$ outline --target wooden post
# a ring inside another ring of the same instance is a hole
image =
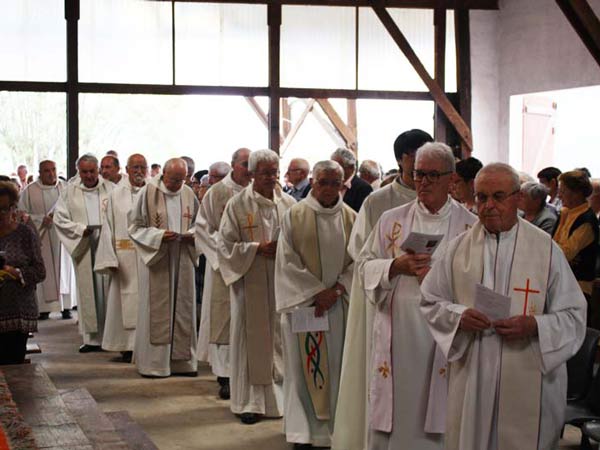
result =
[[[358,158],[358,146],[357,142],[358,142],[357,122],[357,118],[356,99],[347,99],[347,123],[350,130],[353,133],[355,142],[355,149],[354,149],[356,157]]]
[[[357,144],[355,135],[345,122],[341,118],[329,101],[328,99],[317,99],[318,103],[335,128],[345,141],[347,148],[351,150],[356,153]]]
[[[269,147],[279,154],[280,142],[280,33],[282,10],[281,4],[276,4],[270,3],[268,7],[269,61],[269,104],[270,104],[268,116],[269,122]]]
[[[434,11],[434,79],[443,91],[445,91],[445,72],[446,32],[446,10],[443,8],[436,8]],[[443,142],[447,142],[446,129],[448,125],[447,121],[440,107],[436,105],[434,117],[434,137],[436,141]]]
[[[590,6],[587,0],[555,0],[595,60],[600,66],[600,22],[594,11]]]
[[[76,161],[79,156],[79,121],[78,98],[78,22],[80,14],[80,7],[79,0],[65,0],[65,13],[67,36],[67,72],[66,95],[66,115],[67,137],[67,174],[69,178],[75,175],[76,171]]]
[[[292,126],[291,125],[292,120],[291,119],[291,109],[287,98],[281,98],[281,108],[282,128],[282,132],[284,140],[289,134]]]

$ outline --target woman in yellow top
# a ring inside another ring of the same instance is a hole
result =
[[[583,172],[576,170],[563,173],[559,176],[558,194],[563,206],[560,212],[559,222],[553,237],[563,251],[588,302],[588,325],[596,322],[595,318],[598,314],[598,306],[590,304],[592,289],[592,284],[595,277],[595,265],[598,249],[599,222],[596,216],[587,202],[587,198],[592,192],[591,180]]]

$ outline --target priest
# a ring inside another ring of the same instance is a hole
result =
[[[129,234],[143,263],[139,275],[139,292],[140,298],[134,351],[137,369],[142,376],[153,377],[166,377],[176,375],[197,376],[196,346],[197,342],[194,268],[199,262],[194,243],[193,222],[198,210],[198,201],[191,188],[185,185],[188,169],[185,160],[176,157],[165,163],[162,176],[151,179],[139,194],[129,216]]]
[[[121,352],[124,362],[131,362],[134,346],[139,298],[138,279],[138,272],[142,264],[139,260],[133,244],[128,233],[128,221],[127,216],[133,205],[141,188],[145,185],[147,170],[147,163],[145,157],[140,154],[133,154],[128,159],[126,169],[127,177],[123,177],[123,181],[111,192],[105,214],[95,265],[95,271],[106,274],[109,278],[109,286],[107,298],[107,312],[102,346],[104,350]]]
[[[196,219],[195,237],[198,250],[204,254],[208,263],[206,267],[198,348],[198,359],[209,362],[220,386],[219,391],[219,397],[223,399],[229,399],[230,393],[229,376],[230,372],[229,361],[230,305],[229,289],[225,284],[219,269],[218,253],[219,227],[226,204],[232,197],[240,192],[249,184],[251,179],[248,169],[248,159],[251,151],[246,148],[240,148],[233,153],[231,163],[231,170],[222,180],[211,187],[204,197],[199,209]]]
[[[566,405],[567,374],[566,363],[578,350],[584,339],[586,330],[586,301],[564,255],[548,234],[517,216],[520,193],[519,175],[508,165],[496,163],[484,167],[475,177],[475,197],[480,220],[473,228],[450,243],[447,253],[435,263],[423,284],[421,308],[436,341],[450,363],[446,439],[446,448],[452,450],[493,450],[507,448],[551,450],[557,448]],[[495,292],[494,301],[506,304],[498,317],[494,317],[480,296],[475,294],[478,283]]]
[[[59,237],[72,259],[76,276],[79,320],[79,325],[83,338],[83,344],[78,351],[82,352],[101,351],[106,309],[107,277],[93,272],[102,221],[102,216],[108,203],[108,198],[114,186],[112,183],[99,178],[98,161],[96,157],[90,154],[86,154],[77,159],[78,179],[68,184],[55,207],[54,222]]]
[[[448,195],[454,169],[454,157],[449,147],[440,143],[427,143],[417,151],[413,175],[417,196],[416,200],[388,211],[381,216],[359,256],[359,271],[368,300],[375,306],[368,409],[369,423],[368,449],[410,449],[435,450],[443,448],[443,439],[446,392],[445,361],[436,346],[419,309],[421,296],[419,284],[429,269],[432,260],[441,258],[449,241],[476,222],[476,217]],[[419,247],[405,246],[404,241],[414,232],[442,236],[432,255]]]
[[[293,443],[295,448],[330,447],[333,430],[340,376],[349,293],[352,281],[353,261],[346,249],[356,214],[351,208],[344,203],[340,193],[343,183],[344,171],[336,161],[319,161],[313,168],[312,189],[304,200],[290,208],[284,218],[278,243],[275,270],[275,289],[277,310],[281,315],[281,326],[284,349],[285,374],[284,381],[284,427],[287,441]],[[317,317],[327,316],[327,328],[317,327],[300,332],[293,328],[294,318],[305,311]]]
[[[354,269],[353,284],[350,294],[350,301],[338,403],[335,421],[337,425],[332,444],[336,450],[364,450],[366,446],[368,425],[367,413],[368,381],[370,372],[371,338],[374,309],[370,302],[366,301],[363,287],[355,264]],[[413,129],[401,133],[393,143],[394,155],[399,167],[399,175],[393,182],[374,192],[366,198],[358,214],[349,240],[348,251],[355,262],[363,246],[376,223],[385,211],[405,204],[415,199],[414,182],[412,176],[416,151],[424,144],[433,140],[429,134],[419,129]]]
[[[279,171],[279,156],[271,150],[257,150],[249,156],[249,169],[254,181],[228,202],[220,223],[219,266],[224,281],[230,288],[231,310],[230,357],[231,411],[239,416],[243,424],[255,424],[260,416],[277,417],[282,416],[282,392],[283,370],[282,351],[279,318],[275,310],[274,285],[274,262],[280,225],[284,214],[296,200],[282,192],[278,183]]]
[[[47,319],[50,313],[62,311],[63,318],[68,319],[72,315],[67,307],[63,306],[60,291],[61,253],[61,244],[53,223],[54,207],[65,187],[65,183],[57,179],[56,166],[55,161],[45,160],[39,163],[39,179],[26,186],[20,196],[19,209],[27,212],[37,230],[40,237],[42,254],[46,270],[46,279],[37,286],[36,292],[39,315],[39,319]]]

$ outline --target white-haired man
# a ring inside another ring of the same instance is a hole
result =
[[[139,294],[139,270],[143,264],[139,259],[128,233],[128,215],[141,189],[145,184],[148,166],[145,157],[140,154],[133,154],[128,158],[126,169],[127,177],[111,192],[105,214],[95,264],[95,271],[106,274],[109,278],[109,288],[107,298],[107,311],[102,346],[104,350],[121,352],[124,362],[131,362],[135,339],[135,332],[138,314]]]
[[[250,173],[248,169],[248,159],[251,152],[246,148],[240,148],[233,153],[230,172],[226,173],[224,178],[209,189],[200,206],[196,220],[195,236],[196,245],[206,258],[207,264],[205,272],[201,319],[198,344],[198,360],[209,362],[220,386],[219,393],[220,398],[227,400],[230,396],[229,378],[230,372],[229,362],[230,308],[229,288],[225,284],[219,269],[218,251],[219,227],[226,204],[235,195],[242,191],[251,181]]]
[[[56,205],[53,219],[59,238],[71,256],[76,276],[79,322],[80,330],[83,336],[83,344],[78,351],[82,352],[101,351],[106,309],[107,277],[93,272],[103,215],[106,209],[110,193],[114,187],[112,183],[99,177],[98,159],[94,156],[86,153],[77,160],[78,178],[67,185]]]
[[[219,267],[225,283],[230,287],[231,311],[230,354],[231,374],[231,411],[241,415],[241,421],[246,424],[254,424],[260,416],[278,417],[282,416],[282,391],[283,369],[279,316],[275,311],[274,284],[274,263],[280,226],[284,213],[296,201],[279,188],[279,156],[271,150],[257,150],[249,156],[249,169],[254,181],[228,202],[221,220],[219,248]]]
[[[194,269],[199,259],[194,243],[193,224],[199,204],[191,188],[184,184],[188,173],[186,161],[180,158],[173,158],[165,163],[162,176],[151,179],[140,192],[129,214],[129,234],[144,265],[140,271],[138,318],[134,353],[138,371],[142,376],[165,377],[175,374],[195,376],[197,372],[196,346],[197,342]]]
[[[308,448],[312,446],[327,447],[331,444],[339,385],[348,297],[352,281],[353,261],[346,249],[356,214],[342,199],[340,193],[343,182],[343,169],[334,161],[320,161],[314,166],[311,191],[306,198],[289,209],[283,220],[277,252],[275,272],[275,288],[277,311],[282,314],[281,319],[285,366],[284,389],[284,410],[286,439],[298,448]],[[327,316],[328,330],[309,330],[305,332],[294,332],[292,324],[294,314],[300,314],[308,306],[314,306],[314,316]]]
[[[300,158],[295,158],[290,161],[286,174],[288,181],[291,185],[291,187],[287,187],[283,190],[293,197],[297,201],[299,201],[306,197],[311,188],[311,184],[308,178],[310,170],[310,166],[307,160]]]
[[[372,188],[374,192],[379,189],[381,182],[381,170],[379,165],[376,161],[370,160],[364,160],[360,165],[358,170],[360,178],[367,182]]]
[[[332,154],[330,159],[338,162],[344,171],[344,184],[342,188],[343,198],[344,202],[357,212],[359,211],[364,201],[373,189],[367,182],[356,176],[356,158],[353,152],[344,148],[337,148]]]
[[[382,215],[359,255],[359,269],[368,300],[376,306],[374,329],[368,411],[370,427],[368,449],[399,448],[434,450],[443,448],[444,419],[447,381],[444,375],[445,362],[434,341],[420,312],[420,282],[429,270],[432,259],[436,260],[442,257],[448,242],[473,224],[477,218],[448,195],[454,169],[454,157],[449,147],[440,143],[427,143],[417,151],[413,175],[418,199],[388,211]],[[432,255],[421,249],[415,250],[402,244],[414,232],[444,236]]]
[[[447,411],[446,448],[450,450],[492,450],[508,448],[551,450],[557,448],[566,404],[567,374],[565,362],[576,353],[584,339],[586,328],[586,301],[563,253],[549,235],[517,215],[520,190],[518,173],[508,165],[497,163],[481,168],[475,179],[475,197],[478,209],[479,221],[473,228],[450,243],[446,254],[435,263],[423,284],[421,308],[436,341],[449,361],[450,380]],[[491,310],[476,292],[476,285],[481,285],[498,294],[491,299],[505,304],[497,317],[488,316]]]

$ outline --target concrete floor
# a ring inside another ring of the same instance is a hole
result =
[[[79,354],[77,351],[81,341],[75,320],[57,320],[53,318],[39,323],[39,331],[33,339],[40,347],[43,353],[30,355],[31,361],[43,366],[58,389],[82,387],[89,391],[103,411],[126,410],[161,450],[200,449],[223,450],[289,450],[293,446],[285,442],[282,420],[266,420],[251,426],[244,425],[230,412],[228,403],[217,398],[218,385],[208,366],[201,363],[198,378],[174,377],[163,379],[147,379],[139,377],[133,365],[118,362],[118,354],[106,352],[101,353]],[[580,437],[578,430],[568,427],[559,449],[577,450]]]

